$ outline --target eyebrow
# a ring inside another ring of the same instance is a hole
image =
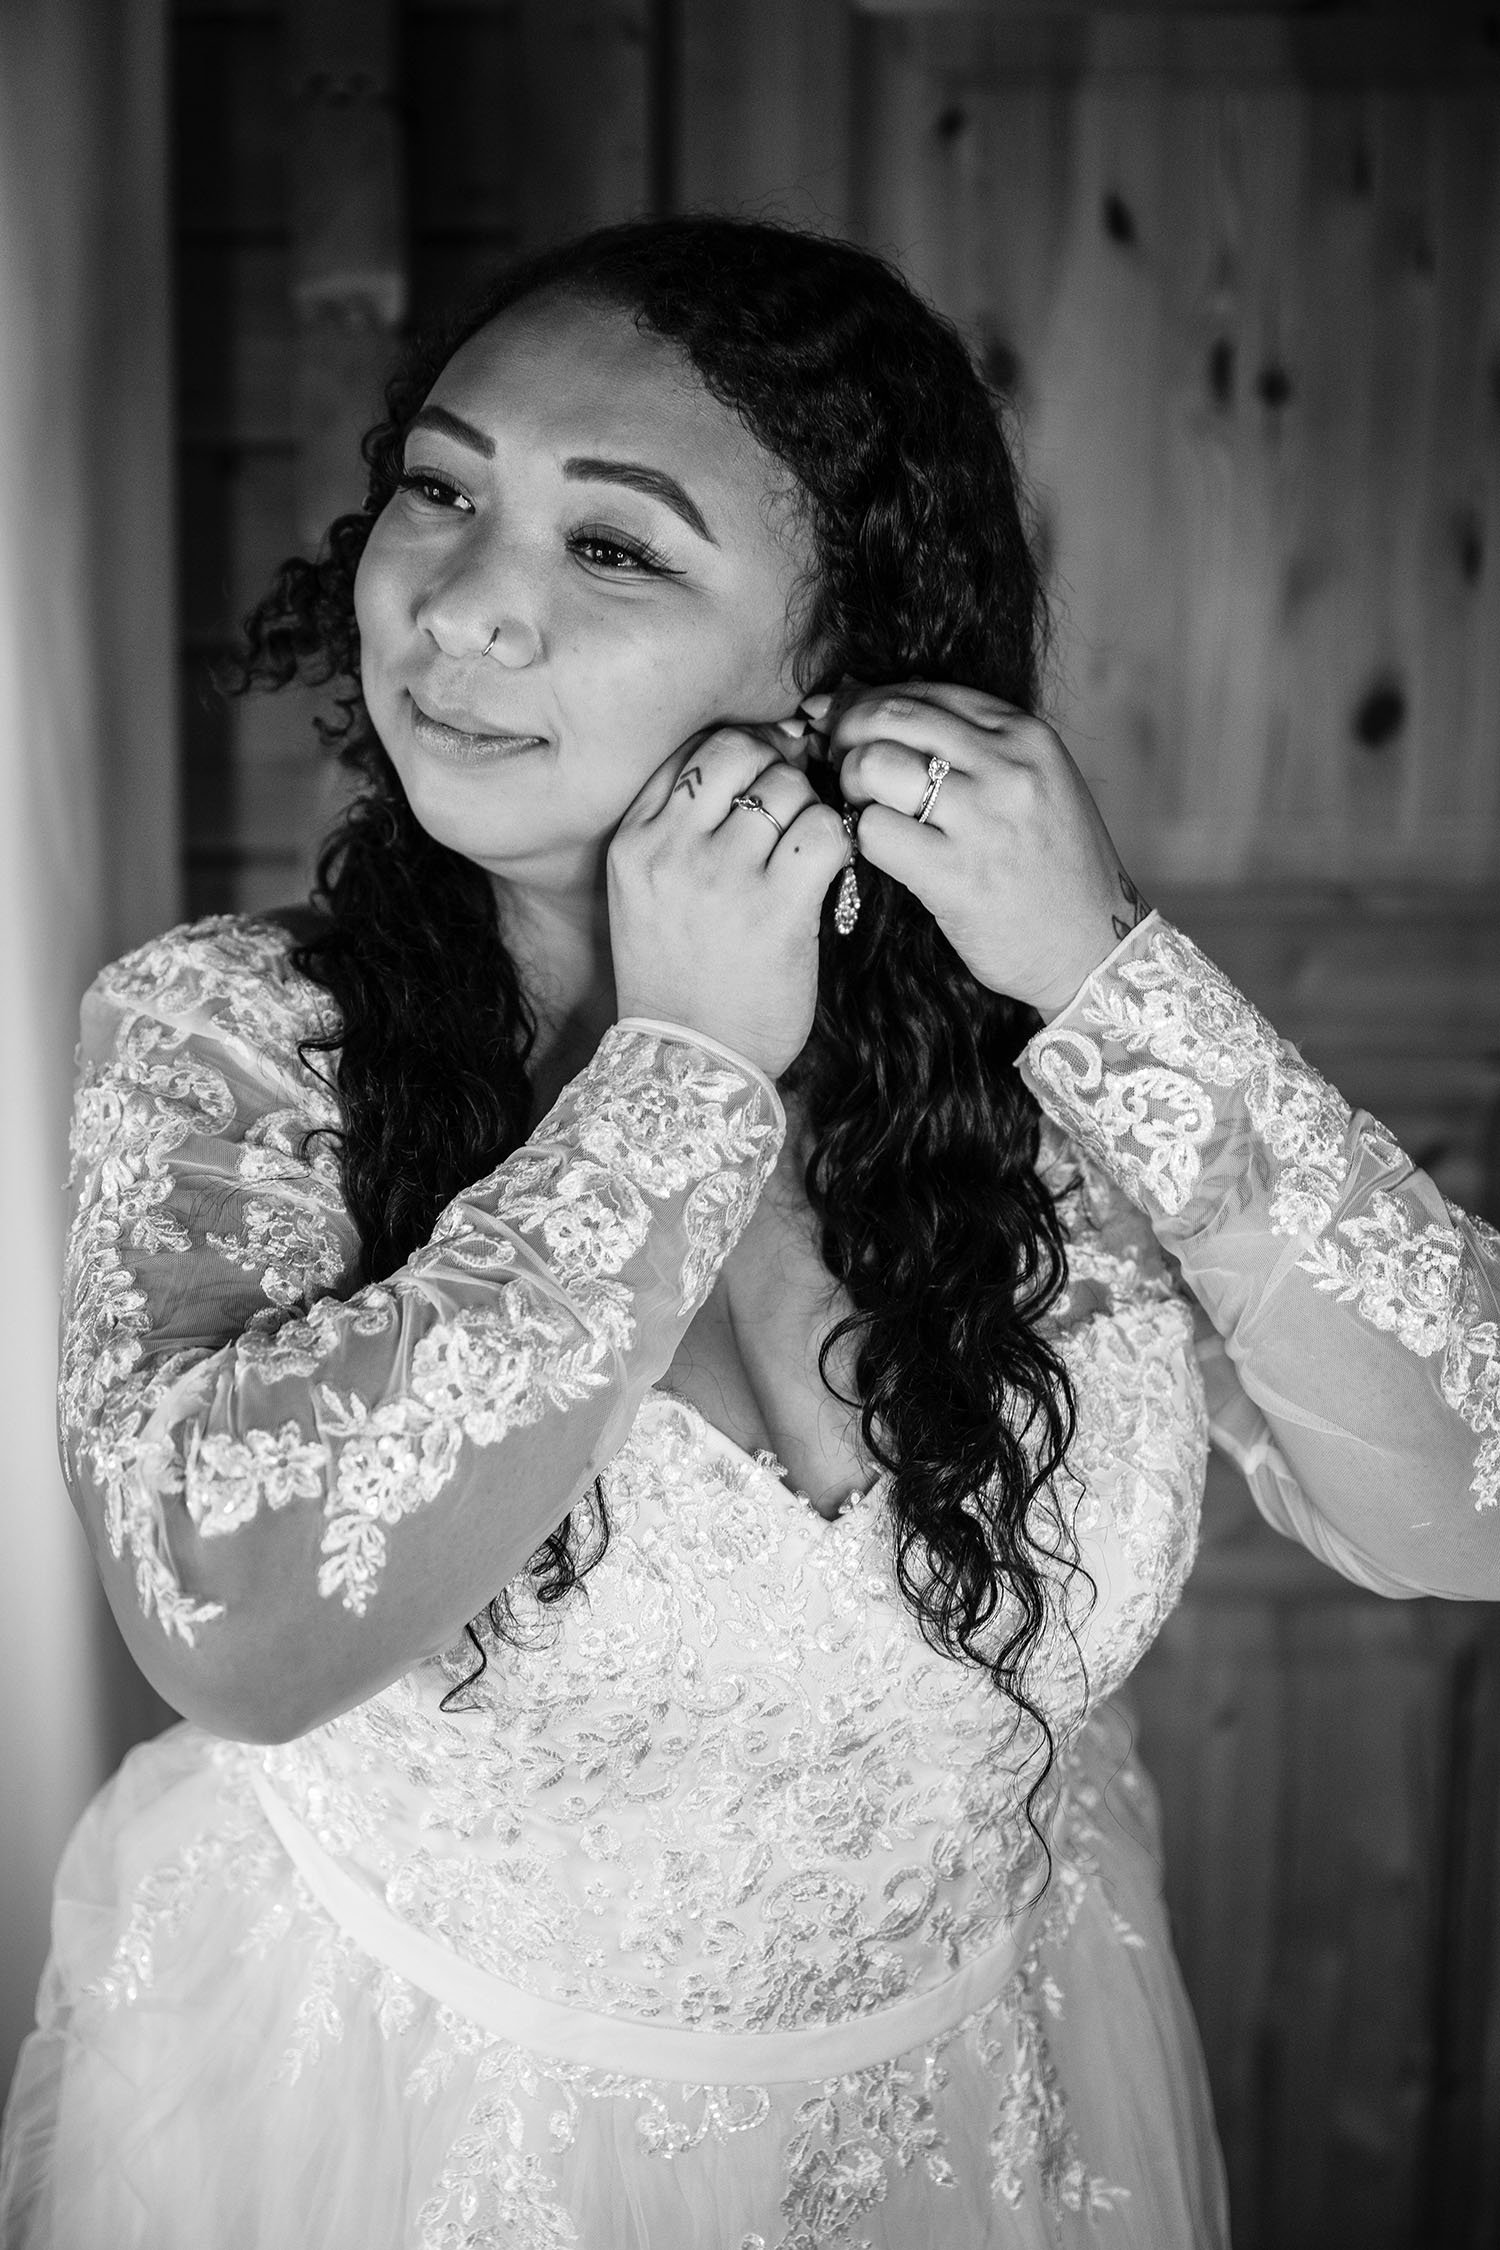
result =
[[[695,534],[710,544],[718,544],[698,506],[678,481],[667,472],[645,463],[576,455],[563,462],[563,475],[570,480],[618,484],[658,500],[674,512]],[[413,419],[408,429],[434,428],[485,459],[492,459],[496,451],[495,441],[479,428],[439,405],[424,406]]]

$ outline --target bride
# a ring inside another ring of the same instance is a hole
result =
[[[1134,887],[1068,751],[1035,715],[1044,609],[1002,428],[957,336],[884,264],[849,246],[762,224],[689,217],[595,233],[509,274],[473,316],[416,351],[367,444],[371,491],[313,561],[288,562],[249,623],[247,682],[334,681],[354,790],[308,907],[174,930],[103,973],[84,1003],[61,1394],[66,1468],[112,1607],[136,1661],[185,1722],[133,1752],[81,1820],[59,1870],[52,1954],[7,2111],[0,2216],[6,2250],[645,2246],[1211,2249],[1228,2241],[1224,2191],[1200,2051],[1168,1943],[1151,1791],[1111,1702],[1188,1576],[1211,1432],[1278,1528],[1381,1591],[1500,1596],[1500,1245],[1338,1096]]]

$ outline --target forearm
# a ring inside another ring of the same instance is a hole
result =
[[[786,1121],[769,1082],[692,1035],[616,1026],[528,1143],[444,1213],[430,1243],[389,1280],[271,1327],[250,1326],[213,1350],[166,1357],[146,1351],[126,1376],[100,1386],[67,1446],[79,1503],[115,1566],[104,1575],[118,1610],[121,1575],[167,1629],[153,1679],[171,1702],[227,1732],[293,1733],[366,1696],[457,1634],[525,1564],[624,1439],[646,1387],[664,1371],[774,1165]],[[68,1364],[87,1366],[129,1302],[79,1256],[88,1285],[73,1303]]]
[[[1127,938],[1061,1015],[1027,1046],[1021,1070],[1040,1102],[1141,1208],[1219,1332],[1244,1391],[1263,1416],[1310,1508],[1334,1534],[1324,1542],[1306,1519],[1293,1527],[1330,1560],[1368,1563],[1368,1582],[1459,1595],[1500,1596],[1500,1526],[1488,1511],[1500,1495],[1500,1366],[1495,1347],[1500,1237],[1452,1206],[1375,1121],[1347,1104],[1183,936],[1155,915]]]

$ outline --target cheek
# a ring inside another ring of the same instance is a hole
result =
[[[694,705],[699,675],[715,668],[704,662],[701,631],[695,621],[631,615],[623,610],[575,615],[554,640],[554,674],[560,699],[572,707],[574,717],[608,733],[670,730],[675,714]]]

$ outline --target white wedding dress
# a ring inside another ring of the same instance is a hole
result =
[[[367,1621],[410,1520],[474,1501],[589,1517],[600,1471],[612,1530],[605,1558],[555,1610],[512,1587],[522,1646],[489,1640],[482,1677],[466,1640],[310,1734],[261,1748],[182,1725],[133,1752],[83,1817],[58,1873],[53,1950],[6,2116],[0,2219],[4,2250],[563,2250],[981,2249],[1213,2250],[1228,2241],[1222,2176],[1198,2043],[1168,1942],[1152,1798],[1112,1695],[1161,1627],[1191,1568],[1209,1430],[1237,1459],[1272,1522],[1380,1590],[1500,1595],[1500,1236],[1450,1207],[1368,1116],[1352,1113],[1182,936],[1153,914],[1028,1048],[1020,1067],[1045,1110],[1042,1162],[1069,1231],[1070,1287],[1047,1321],[1079,1393],[1078,1437],[1034,1524],[1059,1557],[1029,1685],[1058,1742],[1054,1769],[1025,1817],[1039,1737],[981,1674],[933,1653],[896,1588],[881,1481],[830,1522],[660,1380],[774,1165],[786,1124],[774,1087],[741,1058],[675,1025],[617,1024],[526,1145],[448,1208],[428,1245],[385,1284],[350,1292],[356,1241],[326,1144],[302,1137],[333,1114],[296,1043],[326,1019],[327,997],[293,973],[279,929],[228,918],[172,933],[105,972],[85,1006],[61,1399],[66,1460],[161,1629],[201,1646],[223,1621],[179,1558],[299,1510],[330,1616]]]

